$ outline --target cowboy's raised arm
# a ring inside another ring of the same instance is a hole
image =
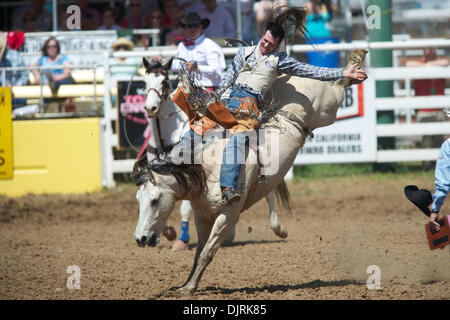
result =
[[[325,81],[333,81],[338,80],[344,77],[344,70],[340,68],[328,68],[315,66],[300,62],[294,58],[284,53],[279,54],[278,71],[279,75],[280,74],[284,73],[297,76],[302,77]]]

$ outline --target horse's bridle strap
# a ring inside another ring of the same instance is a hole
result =
[[[158,91],[154,88],[149,88],[147,94],[151,91],[154,91],[161,100],[162,101],[164,101],[165,100]]]

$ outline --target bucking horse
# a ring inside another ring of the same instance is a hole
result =
[[[197,288],[202,275],[231,229],[238,221],[241,214],[280,185],[303,145],[307,136],[312,134],[313,129],[330,125],[336,120],[336,113],[344,98],[344,89],[358,81],[344,78],[334,82],[326,82],[293,76],[282,75],[278,78],[269,93],[265,97],[268,103],[277,103],[276,113],[256,131],[255,135],[261,134],[264,138],[259,140],[259,148],[248,148],[245,165],[241,168],[238,184],[241,200],[231,205],[223,205],[219,180],[222,152],[228,139],[218,134],[209,143],[205,143],[196,156],[201,156],[203,160],[200,164],[196,163],[175,165],[167,168],[156,167],[144,157],[135,163],[132,177],[139,186],[136,197],[139,204],[139,217],[134,236],[138,245],[142,247],[148,246],[153,247],[158,244],[160,235],[167,224],[167,220],[176,200],[190,200],[193,211],[198,237],[198,241],[192,269],[185,283],[176,290],[184,294],[192,294]],[[347,57],[349,65],[358,64],[360,68],[367,52],[363,50],[354,50]],[[261,166],[258,156],[263,160],[265,171],[261,175]]]

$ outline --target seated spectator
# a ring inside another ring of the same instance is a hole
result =
[[[145,26],[145,20],[146,16],[143,12],[142,4],[142,0],[129,0],[128,9],[126,14],[123,18],[121,22],[121,27],[127,29],[137,29],[144,28]]]
[[[102,12],[102,20],[103,24],[97,29],[100,30],[117,30],[121,28],[120,26],[116,24],[116,12],[113,8],[109,7],[106,7]]]
[[[60,69],[45,69],[40,72],[36,70],[32,70],[37,83],[48,84],[53,94],[56,95],[58,89],[61,84],[72,84],[73,80],[71,76],[71,68],[62,68]],[[61,53],[60,45],[54,36],[46,40],[41,50],[43,55],[38,60],[35,66],[67,66],[71,64],[67,56]]]
[[[147,17],[147,22],[146,24],[149,29],[159,29],[159,40],[157,45],[161,46],[165,46],[166,44],[166,38],[167,34],[169,31],[169,29],[165,28],[162,23],[162,13],[159,9],[155,9],[150,12]]]
[[[0,68],[13,67],[25,67],[26,65],[24,60],[21,54],[16,50],[9,48],[7,38],[4,32],[0,31]],[[28,70],[19,70],[17,71],[7,71],[5,77],[5,83],[3,83],[3,77],[0,72],[0,84],[3,88],[7,86],[11,88],[14,86],[22,86],[27,84],[28,78]],[[26,99],[15,99],[13,96],[12,102],[13,108],[21,106],[26,104]]]
[[[216,0],[202,0],[203,6],[198,10],[198,14],[202,17],[210,20],[213,24],[213,28],[206,29],[204,32],[206,37],[211,38],[225,38],[225,37],[234,38],[236,37],[236,26],[234,22],[230,13],[222,3],[218,4]]]
[[[36,24],[36,18],[35,14],[31,11],[26,11],[28,12],[25,12],[22,19],[23,19],[23,27],[22,31],[27,33],[28,32],[35,32],[37,31]]]
[[[89,7],[89,0],[76,0],[74,3],[80,7],[81,15],[81,29],[84,30],[95,30],[100,26],[101,22],[102,22],[100,13],[96,9],[92,8]]]
[[[115,86],[117,85],[117,81],[129,81],[132,75],[136,74],[137,69],[141,64],[142,58],[138,57],[116,58],[113,57],[109,59],[110,72],[112,84]],[[134,48],[134,43],[130,40],[124,37],[121,37],[115,41],[112,45],[112,50],[117,52],[118,51],[132,51]],[[112,96],[112,104],[114,105],[116,100],[116,96]]]
[[[24,17],[26,13],[30,12],[34,14],[35,20],[35,26],[34,31],[51,31],[52,25],[52,13],[44,9],[45,0],[29,0],[29,4],[19,7],[15,9],[12,15],[13,26],[12,27],[13,30],[25,30]]]

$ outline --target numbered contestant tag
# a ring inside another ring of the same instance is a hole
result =
[[[1,87],[0,90],[0,179],[11,179],[13,176],[13,161],[12,134],[12,120],[11,113],[12,115],[11,98],[11,89],[8,87],[5,88]]]

